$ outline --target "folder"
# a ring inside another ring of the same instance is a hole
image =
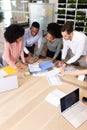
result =
[[[42,70],[46,70],[54,66],[54,65],[55,64],[50,61],[46,61],[39,64],[39,65],[41,69]]]
[[[2,70],[5,70],[3,71],[7,72],[8,75],[11,75],[17,73],[17,69],[15,69],[10,66],[5,66],[7,67],[3,67]]]

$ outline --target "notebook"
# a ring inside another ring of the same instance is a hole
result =
[[[60,99],[60,104],[61,112],[62,116],[66,119],[76,128],[77,128],[83,123],[87,120],[87,106],[80,102],[79,99],[79,88],[77,88],[77,89],[66,95]]]
[[[39,65],[41,69],[42,70],[46,70],[54,66],[54,62],[53,64],[52,61],[46,61],[39,64]]]

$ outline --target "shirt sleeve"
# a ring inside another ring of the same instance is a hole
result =
[[[83,41],[79,42],[78,41],[78,45],[77,50],[75,55],[67,61],[67,64],[69,64],[73,63],[78,60],[83,53],[85,45],[85,42],[81,42]]]
[[[63,43],[62,56],[62,60],[65,59],[66,56],[69,48],[67,44],[67,40],[66,42],[63,38]]]
[[[40,31],[40,36],[38,40],[38,48],[39,50],[42,40],[42,31]]]
[[[43,38],[40,46],[35,55],[39,57],[39,56],[41,53],[44,45],[47,41],[46,38]]]
[[[23,45],[21,41],[21,49],[20,55],[23,63],[25,63],[24,53],[23,50],[23,46],[22,45]]]
[[[62,46],[62,39],[60,39],[59,38],[58,43],[57,49],[53,58],[53,59],[57,59],[56,58],[59,54],[61,50]]]
[[[26,54],[29,54],[29,50],[25,47],[23,49]]]
[[[15,63],[12,59],[10,53],[10,46],[8,42],[5,42],[4,44],[4,48],[5,50],[4,51],[5,59],[8,65],[13,66],[11,67],[16,68],[16,64]]]

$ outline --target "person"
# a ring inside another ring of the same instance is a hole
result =
[[[46,45],[47,46],[46,57],[48,57],[52,58],[53,63],[57,58],[57,60],[61,60],[61,53],[62,43],[61,28],[57,23],[49,23],[47,27],[47,32],[46,37],[43,38],[42,41],[41,45],[37,52],[35,54],[35,58],[34,63],[37,59],[38,60],[39,57],[43,49],[44,45]]]
[[[61,68],[61,73],[64,75],[71,75],[76,76],[83,75],[87,75],[87,69],[76,69],[76,70],[71,72],[67,72],[65,71],[66,65],[67,64],[63,64],[63,66]],[[87,63],[87,54],[85,57]]]
[[[87,68],[87,63],[85,59],[85,55],[87,54],[87,37],[84,33],[76,31],[77,30],[73,30],[73,26],[70,22],[66,22],[62,28],[61,31],[61,33],[63,37],[63,47],[62,54],[62,58],[61,62],[58,63],[59,66],[61,66],[66,63],[66,64],[70,65],[71,64],[78,65],[83,68]]]
[[[2,62],[3,66],[5,66],[9,65],[15,69],[19,69],[16,64],[17,60],[18,62],[19,56],[24,64],[25,63],[26,63],[24,56],[23,47],[23,40],[22,38],[24,34],[24,30],[21,26],[14,24],[11,25],[7,27],[5,32],[4,33],[5,40],[4,45],[4,51],[2,55]]]
[[[62,68],[61,69],[61,73],[64,75],[70,75],[77,76],[82,75],[86,75],[86,79],[87,77],[87,69],[83,69],[79,70],[79,69],[76,70],[71,72],[67,72],[65,71],[66,65],[67,64],[63,64]],[[87,102],[87,97],[83,96],[82,99],[82,101]],[[85,57],[87,63],[87,54]]]
[[[34,53],[35,45],[37,42],[38,46],[38,49],[40,45],[42,40],[42,30],[40,28],[40,24],[37,22],[33,22],[30,28],[25,29],[25,32],[23,37],[24,51],[24,55],[25,57],[30,56],[32,56]]]

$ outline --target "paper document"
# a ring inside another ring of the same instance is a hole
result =
[[[61,98],[66,95],[65,93],[61,91],[56,89],[57,90],[55,90],[48,94],[46,98],[45,99],[46,101],[57,107],[59,104],[60,106],[60,98]]]
[[[67,65],[65,69],[65,71],[70,72],[75,71],[77,69],[73,66]]]
[[[59,68],[54,68],[51,70],[45,70],[38,72],[34,72],[33,75],[36,76],[43,76],[52,75],[56,75],[60,72]]]
[[[53,68],[52,70],[48,71],[47,75],[58,75],[56,74],[60,73],[60,69],[58,68]]]
[[[47,79],[50,86],[61,85],[62,83],[58,76],[56,75],[47,75]]]
[[[84,81],[85,77],[85,75],[79,75],[78,78],[78,80],[83,81]]]
[[[40,72],[41,70],[40,66],[39,68],[39,63],[36,63],[32,64],[28,64],[29,71],[32,73],[33,72]]]
[[[32,73],[43,71],[44,71],[54,66],[54,64],[50,61],[47,61],[40,63],[28,64],[29,71]]]
[[[35,72],[34,71],[33,76],[46,76],[48,72],[48,70],[43,70],[45,71]]]

